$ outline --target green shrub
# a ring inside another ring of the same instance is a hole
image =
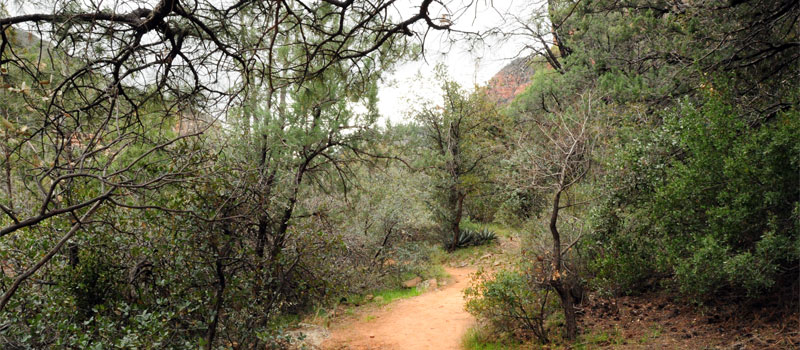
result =
[[[747,115],[728,103],[724,95],[712,95],[700,106],[686,102],[669,114],[655,131],[633,132],[625,148],[613,157],[610,167],[616,171],[606,179],[610,196],[594,212],[595,233],[586,241],[593,243],[588,249],[593,251],[591,267],[603,283],[623,292],[642,290],[660,281],[692,299],[708,298],[724,290],[751,296],[762,295],[777,285],[785,285],[796,280],[796,275],[787,272],[800,261],[797,246],[800,166],[800,111],[790,110],[764,120],[747,121]]]
[[[465,293],[467,300],[466,309],[478,318],[487,322],[491,329],[499,333],[508,332],[515,338],[527,339],[533,336],[543,343],[548,341],[548,330],[544,322],[558,309],[557,296],[553,295],[546,286],[540,288],[527,274],[515,271],[501,271],[489,279],[483,279],[478,284],[467,289]]]
[[[85,254],[81,254],[80,262],[75,266],[68,269],[64,279],[64,283],[69,293],[74,298],[78,313],[83,319],[87,319],[93,315],[93,309],[117,297],[115,276],[118,274],[118,269],[114,268],[106,259],[100,256]]]

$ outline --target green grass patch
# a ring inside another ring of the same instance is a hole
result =
[[[662,327],[659,325],[654,325],[649,328],[648,332],[644,335],[638,340],[640,344],[645,344],[651,340],[660,337],[663,331]]]
[[[619,329],[614,329],[613,331],[609,332],[602,331],[589,333],[581,335],[578,340],[574,345],[575,350],[581,350],[596,349],[603,346],[612,345],[621,345],[626,342]]]
[[[390,303],[395,300],[404,299],[420,295],[421,291],[416,288],[404,288],[390,289],[378,291],[373,294],[374,296],[373,302],[375,302],[380,305],[385,305]]]
[[[483,224],[483,228],[487,228],[495,232],[499,236],[506,238],[513,237],[515,238],[519,236],[519,230],[508,226],[494,223]]]
[[[449,253],[440,247],[431,257],[431,261],[433,266],[432,269],[443,269],[443,264],[466,262],[474,262],[483,255],[487,253],[501,253],[501,248],[496,242],[491,244],[478,246],[472,246],[458,249]]]
[[[478,262],[479,258],[488,253],[495,254],[503,253],[501,247],[495,242],[487,245],[466,247],[458,249],[448,254],[447,261],[461,263],[461,262],[474,263]]]
[[[462,339],[462,348],[466,350],[515,350],[521,348],[521,344],[510,342],[502,342],[489,340],[481,330],[473,327],[469,329]]]
[[[392,289],[384,289],[375,291],[362,295],[353,294],[348,296],[346,299],[348,305],[358,306],[371,303],[376,303],[380,305],[386,305],[396,300],[408,298],[420,295],[423,292],[415,288],[405,288],[399,287]],[[367,300],[365,296],[370,294],[374,296],[371,300]]]

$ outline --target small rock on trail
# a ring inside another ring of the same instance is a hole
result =
[[[403,282],[402,285],[405,288],[412,288],[417,286],[422,280],[420,277],[414,277],[414,278]]]
[[[422,282],[418,285],[417,286],[418,289],[424,291],[435,290],[438,286],[437,281],[434,277],[434,279],[429,279]]]

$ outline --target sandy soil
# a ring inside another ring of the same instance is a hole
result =
[[[398,350],[402,349],[433,350],[459,350],[462,337],[475,320],[464,308],[463,290],[469,286],[470,280],[469,274],[475,271],[474,267],[463,268],[445,268],[453,278],[446,286],[413,298],[393,302],[383,308],[367,312],[354,321],[346,321],[331,326],[331,337],[323,343],[322,348],[326,350]]]

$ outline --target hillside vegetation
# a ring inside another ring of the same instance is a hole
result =
[[[441,103],[412,100],[406,123],[382,125],[377,103],[379,81],[399,64],[420,56],[418,41],[429,31],[444,31],[463,41],[478,37],[457,31],[439,1],[410,1],[413,12],[404,18],[390,12],[394,1],[241,1],[220,5],[214,1],[159,0],[157,4],[107,5],[68,0],[31,2],[28,16],[10,13],[11,3],[0,2],[0,349],[256,349],[288,347],[296,320],[378,291],[397,288],[404,279],[437,277],[444,256],[506,238],[520,245],[520,256],[482,277],[467,293],[467,309],[481,321],[465,343],[495,342],[583,346],[590,337],[582,322],[594,301],[620,297],[643,297],[685,304],[701,313],[722,303],[758,308],[769,303],[786,329],[797,329],[800,283],[800,4],[795,0],[597,0],[552,0],[507,17],[507,24],[480,38],[524,37],[528,51],[487,86],[461,87],[442,65],[429,80],[442,88]],[[795,347],[800,335],[795,331],[773,346]]]

